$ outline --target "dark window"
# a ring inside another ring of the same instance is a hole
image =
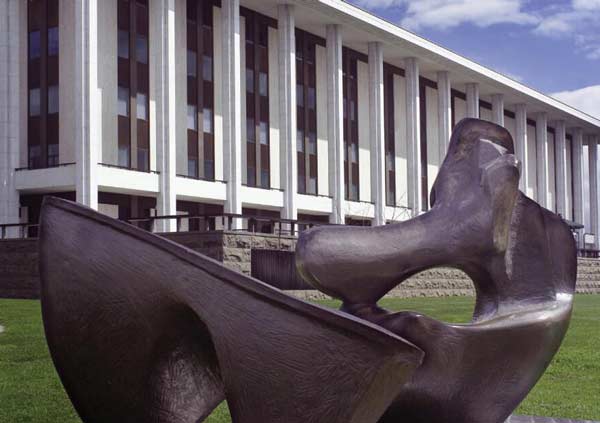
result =
[[[191,50],[187,50],[187,76],[195,77],[197,74],[197,56],[196,52]]]
[[[117,54],[118,70],[118,166],[148,171],[150,166],[149,129],[149,80],[148,9],[147,0],[118,0],[118,50]]]
[[[40,57],[41,53],[40,36],[40,30],[30,32],[29,37],[29,60],[35,59]]]
[[[557,158],[556,149],[556,132],[555,128],[551,127],[547,127],[547,137],[549,141],[551,136],[552,136],[553,143],[548,142],[548,158],[550,155],[550,148],[552,149],[552,153],[553,161],[552,165],[554,169],[553,175],[554,177],[552,181],[550,180],[547,181],[547,191],[550,192],[554,189],[553,202],[553,209],[556,213],[558,210],[557,185],[557,175],[556,168],[557,170],[556,162]]]
[[[128,59],[129,57],[129,43],[130,45],[129,36],[129,32],[125,30],[118,30],[118,57],[121,58]]]
[[[40,88],[34,88],[29,90],[29,116],[39,116],[41,112],[40,92]]]
[[[148,64],[148,41],[146,37],[138,34],[136,40],[136,58],[139,63]]]
[[[28,162],[30,168],[41,168],[58,165],[59,149],[59,100],[58,71],[59,59],[58,0],[31,0],[27,2],[28,8],[28,93],[27,97],[28,105]]]
[[[137,95],[136,103],[137,113],[137,118],[140,119],[144,120],[148,120],[149,115],[148,106],[148,99],[146,94],[138,92]]]
[[[29,148],[29,167],[32,168],[36,168],[41,167],[41,147],[38,145],[30,145]]]
[[[59,112],[59,89],[58,85],[53,85],[49,87],[48,88],[48,114],[54,114]]]
[[[153,209],[156,209],[156,199],[151,197],[137,196],[102,192],[98,192],[98,202],[104,204],[109,204],[118,206],[118,218],[122,220],[138,218],[149,218],[155,214]],[[131,223],[146,230],[151,230],[151,222],[149,221],[140,221]]]
[[[247,228],[249,232],[272,233],[275,229],[275,222],[280,219],[280,212],[267,210],[248,208],[244,207],[242,210],[242,214],[247,217]]]
[[[129,117],[129,88],[120,86],[118,88],[118,115],[120,116]]]
[[[247,185],[265,188],[270,188],[269,113],[269,94],[268,77],[269,73],[268,52],[268,30],[270,23],[269,18],[243,8],[246,28],[245,51],[246,61],[245,65],[246,83],[246,114],[247,126],[246,130],[247,140],[246,158],[247,170]]]
[[[574,176],[576,171],[575,171],[573,159],[573,139],[572,135],[568,134],[566,136],[567,143],[566,147],[570,153],[569,157],[570,161],[570,165],[571,173],[570,177],[571,179],[571,187],[570,185],[571,193],[571,220],[575,222],[576,214],[575,213],[575,178]]]
[[[359,201],[359,172],[358,149],[358,104],[357,106],[358,76],[357,72],[359,55],[349,49],[343,48],[343,100],[344,150],[344,172],[345,194],[346,200]]]
[[[452,129],[458,122],[456,116],[456,99],[460,99],[464,101],[466,101],[466,94],[452,88],[451,93],[451,111]]]
[[[318,195],[317,180],[318,160],[317,153],[317,128],[316,87],[316,46],[320,42],[318,38],[304,31],[296,30],[296,63],[297,129],[298,193]]]
[[[58,152],[59,154],[58,144],[49,144],[48,147],[48,166],[57,166],[59,163],[59,157]]]
[[[223,214],[223,205],[216,205],[190,202],[177,200],[177,210],[178,214],[182,214],[193,217],[191,218],[181,218],[179,222],[180,224],[178,228],[179,231],[214,231],[217,227],[217,223],[221,224],[223,220],[218,217]]]
[[[354,218],[346,217],[345,221],[345,225],[350,226],[370,226],[372,225],[372,221],[368,219],[358,219]]]
[[[213,80],[213,61],[211,56],[204,55],[203,58],[203,65],[202,70],[203,78],[205,81],[212,82]]]
[[[389,206],[396,206],[396,177],[395,158],[396,154],[395,147],[395,127],[394,78],[395,74],[403,75],[403,71],[388,65],[384,65],[384,128],[385,150],[385,175],[386,197],[386,204]]]
[[[130,166],[130,150],[129,145],[127,145],[119,144],[118,159],[118,165],[120,166],[129,168]]]
[[[188,176],[211,180],[215,179],[214,166],[214,102],[213,61],[214,50],[213,35],[213,1],[197,1],[187,0],[187,85],[188,111],[187,115],[188,129]]]
[[[53,27],[48,29],[48,55],[51,56],[57,56],[59,52],[59,31],[58,27]]]
[[[198,178],[198,162],[196,158],[188,157],[188,176],[196,178]]]
[[[197,106],[188,104],[187,113],[187,128],[190,130],[197,131],[198,129],[198,113]]]
[[[427,153],[427,118],[426,95],[426,84],[421,77],[419,86],[420,92],[419,98],[420,102],[420,131],[421,167],[421,185],[422,207],[424,211],[429,210],[428,183],[427,164],[428,160]]]

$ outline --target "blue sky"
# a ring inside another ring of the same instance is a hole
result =
[[[581,110],[600,118],[600,0],[367,0],[349,0],[354,4],[372,12],[442,46],[504,74],[542,92],[552,95]]]

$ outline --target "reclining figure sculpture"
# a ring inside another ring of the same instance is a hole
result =
[[[193,423],[204,420],[222,400],[227,399],[234,423],[313,423],[428,422],[499,423],[504,421],[534,385],[558,349],[568,327],[576,274],[575,244],[569,230],[559,217],[544,209],[518,191],[519,170],[509,133],[500,127],[479,120],[464,120],[455,127],[447,155],[432,190],[431,210],[409,221],[377,228],[319,227],[303,232],[298,241],[297,256],[299,272],[318,289],[344,301],[341,312],[306,303],[184,247],[71,202],[48,197],[44,202],[40,232],[40,264],[43,318],[51,356],[72,403],[84,422],[130,422]],[[434,266],[451,266],[465,271],[475,283],[477,298],[472,324],[449,325],[413,312],[390,313],[376,306],[380,298],[411,275]]]
[[[425,352],[424,362],[402,388],[400,394],[384,415],[380,422],[441,423],[502,423],[524,398],[543,373],[558,349],[568,328],[576,279],[576,249],[573,236],[561,217],[543,208],[519,191],[519,164],[515,157],[512,139],[507,130],[495,124],[474,119],[463,119],[454,129],[447,153],[431,192],[431,210],[407,222],[373,228],[351,227],[317,227],[302,234],[297,245],[297,264],[303,277],[320,290],[342,300],[344,311],[387,329],[418,346]],[[381,297],[409,277],[421,271],[440,266],[454,267],[463,271],[474,281],[476,301],[472,324],[450,325],[413,312],[390,313],[375,304]]]

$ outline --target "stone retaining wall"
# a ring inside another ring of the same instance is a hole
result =
[[[22,240],[0,240],[0,298],[39,298],[39,281],[37,239],[26,239]]]
[[[446,268],[439,268],[425,271],[410,278],[399,286],[391,290],[385,297],[398,298],[425,297],[462,296],[471,296],[475,295],[473,284],[466,274],[458,270]],[[577,293],[586,294],[600,294],[600,260],[578,258]],[[292,291],[292,295],[305,300],[330,299],[330,297],[316,290],[306,290],[304,291]]]
[[[258,249],[273,249],[287,251],[294,251],[296,243],[296,238],[287,236],[280,236],[269,234],[256,234],[243,232],[227,231],[220,231],[218,232],[196,233],[174,233],[162,234],[164,237],[217,260],[222,262],[227,266],[242,273],[250,275],[251,269],[251,250],[255,248]]]
[[[266,234],[258,234],[230,231],[216,231],[203,233],[173,233],[163,234],[164,237],[223,263],[233,269],[249,275],[251,270],[251,252],[252,248],[291,251],[295,250],[296,238]],[[39,298],[39,282],[37,248],[37,239],[27,239],[23,240],[0,240],[0,298]],[[465,274],[458,270],[442,268],[429,270],[416,275],[389,293],[389,297],[421,297],[460,296],[474,295],[472,282]],[[600,260],[586,259],[579,259],[577,292],[588,294],[600,294]],[[288,291],[297,297],[307,299],[323,299],[329,297],[315,290]]]

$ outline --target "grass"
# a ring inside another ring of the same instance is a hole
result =
[[[41,320],[39,302],[28,300],[0,300],[0,332],[0,422],[22,423],[29,422],[49,422],[76,423],[80,421],[67,397],[55,371],[46,346]],[[543,377],[516,412],[520,414],[539,415],[577,419],[600,420],[600,404],[598,395],[600,391],[600,296],[577,296],[571,327],[561,349]],[[388,299],[382,301],[381,305],[392,310],[414,310],[448,322],[468,322],[472,308],[472,298],[453,297],[448,298]],[[231,422],[225,402],[206,421],[210,423],[226,423]],[[320,302],[328,306],[339,306],[335,301]]]

